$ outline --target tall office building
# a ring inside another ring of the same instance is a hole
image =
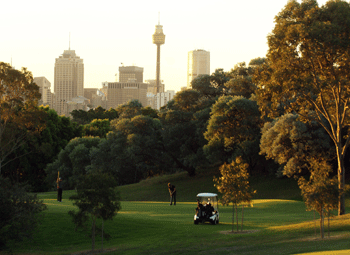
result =
[[[54,77],[54,89],[56,101],[56,105],[55,109],[59,114],[63,114],[68,115],[68,111],[67,102],[76,97],[80,96],[84,96],[84,67],[83,60],[75,54],[75,50],[70,50],[70,47],[69,50],[64,50],[63,54],[57,58],[55,62]]]
[[[156,83],[157,93],[161,92],[160,91],[161,82],[160,77],[160,46],[165,43],[165,36],[163,33],[163,26],[159,24],[160,22],[158,21],[158,25],[154,26],[156,27],[155,32],[152,36],[153,41],[154,42],[152,43],[157,45],[157,54],[156,73]]]
[[[195,50],[188,52],[188,59],[187,80],[187,88],[190,89],[192,80],[196,78],[200,75],[210,75],[210,53],[211,52],[200,49],[196,50]]]
[[[132,66],[122,66],[120,67],[119,68],[119,82],[127,82],[131,80],[136,80],[134,81],[143,83],[143,69],[142,67]]]
[[[124,104],[131,100],[138,99],[143,106],[147,106],[147,94],[148,84],[143,83],[143,68],[134,66],[127,67],[119,67],[119,82],[109,82],[103,83],[103,87],[107,87],[107,109],[115,108],[119,105]]]

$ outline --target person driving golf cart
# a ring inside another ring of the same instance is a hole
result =
[[[200,222],[204,223],[204,222],[208,221],[212,224],[214,224],[214,225],[219,223],[219,219],[218,204],[217,194],[213,193],[199,193],[197,196],[197,204],[196,213],[194,217],[194,224],[198,224]]]

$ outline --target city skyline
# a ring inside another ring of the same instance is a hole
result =
[[[161,63],[161,79],[165,85],[165,89],[178,91],[187,85],[187,60],[188,52],[197,49],[209,50],[211,57],[210,70],[212,74],[218,67],[228,71],[240,62],[248,63],[252,59],[265,56],[267,52],[267,36],[272,30],[274,26],[274,18],[287,3],[287,0],[245,1],[219,0],[215,2],[209,1],[179,1],[174,5],[161,1],[142,1],[136,5],[131,2],[100,1],[98,5],[86,2],[83,6],[80,1],[62,1],[53,3],[45,1],[34,0],[29,2],[21,1],[8,1],[2,4],[4,11],[0,18],[1,24],[7,24],[3,26],[0,44],[0,61],[11,63],[16,68],[26,67],[32,72],[34,77],[46,77],[52,85],[52,91],[54,91],[54,70],[55,58],[70,47],[79,56],[83,59],[85,68],[84,83],[84,88],[100,88],[103,81],[115,82],[115,75],[122,63],[126,66],[134,66],[144,67],[144,80],[156,79],[156,48],[152,42],[154,27],[158,22],[158,15],[160,11],[160,23],[168,41],[162,46]],[[323,5],[327,1],[318,1],[319,5]]]

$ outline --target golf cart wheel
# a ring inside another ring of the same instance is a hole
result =
[[[217,220],[215,219],[216,220],[212,220],[210,221],[212,225],[216,225],[217,224]]]
[[[194,220],[194,224],[198,225],[198,221],[196,220]]]

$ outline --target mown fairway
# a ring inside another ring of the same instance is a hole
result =
[[[165,197],[162,202],[123,201],[121,210],[113,220],[105,222],[105,229],[113,237],[108,241],[104,240],[104,248],[110,252],[106,254],[294,254],[306,252],[350,249],[350,214],[335,218],[331,220],[331,237],[321,241],[319,237],[319,230],[317,224],[317,237],[315,233],[313,218],[313,212],[306,212],[304,202],[292,200],[269,200],[259,199],[254,201],[254,207],[244,209],[244,233],[229,233],[232,228],[232,207],[220,207],[220,224],[215,226],[208,224],[193,225],[195,202],[183,202],[179,195],[177,206],[170,206]],[[82,232],[75,232],[74,227],[67,212],[74,208],[71,202],[67,199],[72,192],[65,190],[63,203],[59,203],[55,200],[56,192],[38,194],[48,206],[43,222],[35,236],[33,241],[26,241],[14,247],[15,253],[46,254],[77,254],[91,249],[91,240]],[[155,187],[143,184],[143,189],[146,194]],[[121,193],[127,189],[129,197],[132,192],[129,187],[120,187]],[[101,238],[97,238],[96,249],[101,249]],[[187,181],[178,179],[178,186],[182,186]],[[347,212],[349,212],[349,201],[347,201]],[[141,188],[134,185],[135,190]],[[187,196],[183,192],[183,197]],[[167,191],[165,186],[165,195]]]

